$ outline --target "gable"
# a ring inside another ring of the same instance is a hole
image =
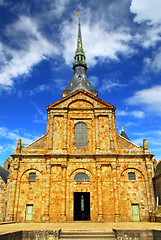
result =
[[[124,151],[125,150],[132,150],[141,151],[141,148],[133,143],[129,140],[125,138],[118,134],[116,136],[118,150]]]
[[[23,147],[26,149],[43,149],[46,145],[47,134],[44,135],[33,142],[27,146]]]
[[[51,104],[47,107],[47,109],[56,108],[104,108],[115,109],[115,107],[114,106],[91,94],[83,90],[79,90],[75,92],[71,94],[70,94],[63,98]]]

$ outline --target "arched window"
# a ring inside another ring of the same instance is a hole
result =
[[[75,147],[86,147],[88,146],[87,135],[87,125],[85,123],[81,122],[80,122],[76,124],[75,129]]]
[[[89,178],[87,174],[81,172],[81,173],[76,174],[75,178],[74,176],[74,181],[89,181]]]
[[[36,181],[36,173],[32,173],[34,172],[30,173],[29,174],[29,181]]]
[[[128,175],[129,180],[136,180],[136,177],[134,172],[129,172]]]

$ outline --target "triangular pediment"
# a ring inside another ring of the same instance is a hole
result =
[[[57,101],[51,104],[47,107],[47,109],[56,108],[93,108],[103,108],[116,109],[114,106],[99,98],[90,93],[80,89],[76,91]],[[79,104],[73,104],[77,102],[81,103]]]

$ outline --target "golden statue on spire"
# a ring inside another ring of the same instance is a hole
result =
[[[77,14],[80,21],[80,15],[78,11],[77,10]]]

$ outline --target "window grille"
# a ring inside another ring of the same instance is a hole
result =
[[[75,147],[87,147],[88,145],[87,130],[87,125],[85,123],[81,122],[79,123],[77,123],[75,127]]]
[[[134,172],[129,172],[128,175],[129,180],[136,180],[136,177]]]
[[[74,176],[74,181],[89,181],[89,178],[87,174],[81,172],[81,173],[76,174],[75,178]]]
[[[29,181],[36,181],[36,173],[29,173]]]

